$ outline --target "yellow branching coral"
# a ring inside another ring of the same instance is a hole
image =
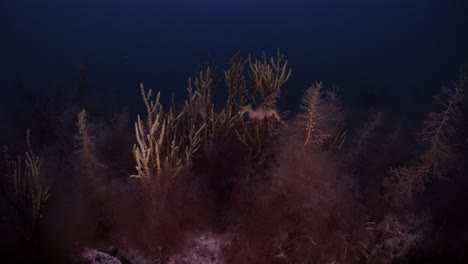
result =
[[[215,129],[212,123],[215,122],[214,111],[214,107],[212,103],[209,77],[203,77],[194,81],[196,87],[195,91],[192,86],[192,80],[189,80],[188,94],[188,98],[185,102],[184,106],[177,114],[174,104],[165,113],[160,102],[160,93],[158,93],[154,101],[151,100],[151,88],[147,93],[144,89],[143,85],[140,86],[142,97],[146,107],[147,117],[147,121],[143,122],[142,118],[139,115],[135,124],[135,131],[137,142],[133,149],[134,158],[137,164],[136,167],[138,174],[131,176],[141,179],[144,183],[148,183],[153,177],[159,178],[163,170],[170,173],[174,176],[184,167],[190,167],[193,158],[199,149],[203,139],[211,134],[207,127],[212,128],[211,133],[214,133]]]
[[[249,75],[256,90],[260,104],[266,104],[271,107],[273,107],[279,95],[281,87],[287,82],[291,74],[291,70],[288,66],[288,61],[283,59],[284,57],[278,49],[276,59],[272,57],[268,59],[264,53],[261,60],[250,58],[249,61],[250,68]]]
[[[139,115],[135,124],[136,143],[133,150],[137,173],[131,177],[139,178],[146,183],[151,179],[159,177],[163,171],[172,171],[171,175],[176,175],[183,167],[190,168],[193,160],[203,145],[223,137],[232,129],[237,132],[238,137],[245,146],[259,153],[266,135],[272,136],[278,133],[277,124],[270,122],[263,124],[243,121],[241,111],[250,98],[253,102],[258,101],[262,109],[269,108],[262,113],[280,120],[280,116],[273,107],[278,96],[280,89],[288,79],[291,71],[287,67],[287,63],[278,51],[277,58],[255,60],[251,58],[244,60],[238,54],[230,60],[230,68],[224,72],[226,85],[228,89],[228,97],[225,105],[220,111],[216,110],[213,100],[215,92],[215,74],[212,68],[206,67],[194,78],[189,78],[187,93],[187,98],[181,110],[177,112],[175,108],[174,99],[171,107],[165,112],[160,102],[160,94],[158,93],[155,100],[151,99],[151,89],[147,93],[141,84],[140,88],[143,101],[146,107],[146,123]],[[250,74],[253,85],[253,96],[249,98],[244,74],[248,65],[250,65]]]
[[[189,78],[188,98],[185,109],[186,118],[185,119],[187,127],[196,126],[203,126],[203,128],[200,132],[205,131],[205,136],[211,138],[215,137],[219,125],[218,120],[218,115],[215,110],[213,99],[215,90],[214,83],[214,73],[210,67],[206,67],[204,70],[200,71],[199,76],[193,79]],[[192,89],[194,85],[195,89]]]
[[[26,135],[26,139],[28,151],[25,154],[24,161],[18,156],[16,160],[10,160],[6,146],[4,149],[4,154],[6,166],[6,173],[5,178],[12,183],[13,193],[10,201],[18,211],[19,215],[26,218],[31,224],[31,235],[36,236],[39,229],[39,225],[42,215],[42,211],[46,203],[50,196],[50,186],[45,186],[41,181],[40,177],[42,165],[42,158],[33,152],[30,142],[30,133],[28,128]]]
[[[244,75],[245,67],[249,61],[245,59],[244,60],[238,52],[230,59],[229,64],[229,69],[224,71],[225,80],[225,84],[228,90],[228,97],[226,105],[226,111],[229,116],[233,116],[237,115],[237,113],[241,106],[245,105],[247,98],[247,83],[246,79]]]
[[[177,137],[177,125],[181,115],[176,117],[172,109],[168,114],[165,114],[160,103],[160,93],[158,93],[155,100],[151,101],[152,89],[146,92],[142,84],[140,87],[142,98],[146,107],[147,121],[144,123],[138,114],[135,126],[135,132],[137,143],[133,149],[134,158],[137,164],[136,167],[138,174],[131,176],[141,179],[144,183],[148,183],[153,176],[159,176],[163,167],[173,169],[177,172],[182,167],[182,162],[179,156],[180,148],[180,143]]]

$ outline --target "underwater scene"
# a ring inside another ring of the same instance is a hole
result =
[[[468,1],[272,0],[245,1],[184,0],[164,1],[125,0],[1,1],[0,6],[1,49],[0,72],[0,263],[152,264],[245,263],[307,264],[468,263]]]

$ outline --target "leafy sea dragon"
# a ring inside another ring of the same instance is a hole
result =
[[[282,123],[284,123],[283,122],[276,109],[271,108],[267,106],[264,104],[259,105],[256,109],[252,109],[251,103],[247,105],[242,107],[239,111],[240,115],[244,115],[246,112],[250,119],[253,119],[261,121],[265,119],[265,118],[269,118],[273,117],[274,118],[278,121]]]
[[[278,96],[278,92],[277,92],[269,96],[271,97],[263,103],[258,106],[254,109],[253,109],[251,104],[246,105],[241,107],[239,111],[239,114],[244,115],[246,112],[250,119],[253,119],[261,121],[265,119],[265,118],[269,118],[273,117],[274,118],[279,122],[284,123],[281,118],[276,109],[275,108],[275,104],[276,100],[274,99]]]

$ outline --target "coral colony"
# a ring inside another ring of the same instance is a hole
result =
[[[437,242],[441,226],[433,227],[431,214],[418,206],[425,193],[436,184],[450,185],[466,168],[459,136],[468,71],[463,69],[452,86],[442,88],[434,109],[420,124],[420,130],[408,137],[399,123],[382,111],[371,111],[362,122],[352,122],[352,112],[341,103],[338,89],[327,87],[323,82],[313,82],[303,95],[299,107],[288,114],[277,106],[283,88],[292,74],[288,63],[279,51],[274,57],[233,55],[221,79],[214,67],[204,66],[196,77],[189,79],[185,99],[173,97],[171,103],[163,105],[162,96],[141,84],[140,89],[144,112],[132,119],[125,109],[107,120],[101,116],[86,96],[87,89],[78,89],[76,96],[60,98],[43,109],[40,102],[28,105],[32,111],[44,113],[41,120],[29,123],[25,143],[5,145],[1,170],[2,216],[4,228],[2,257],[10,263],[121,263],[135,264],[152,263],[384,263],[408,262],[423,253],[428,244]],[[218,83],[225,87],[227,96],[223,105],[215,104],[215,87]],[[80,88],[86,86],[87,77],[82,75]],[[417,139],[408,144],[414,134]],[[135,120],[132,126],[127,120]]]

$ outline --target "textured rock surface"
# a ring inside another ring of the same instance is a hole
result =
[[[116,258],[111,256],[107,253],[101,252],[95,249],[85,249],[80,255],[79,263],[88,264],[122,264],[121,261]]]

